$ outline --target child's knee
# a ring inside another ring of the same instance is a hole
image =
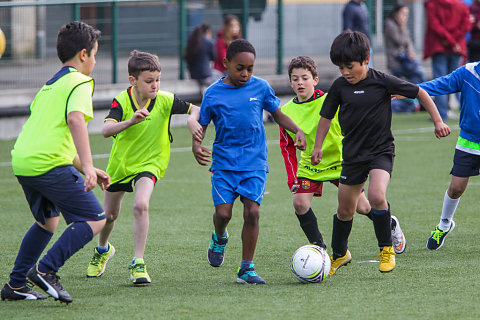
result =
[[[141,215],[148,214],[149,206],[149,205],[148,201],[135,201],[133,207],[134,215],[137,216]]]
[[[300,198],[294,197],[293,201],[293,205],[296,213],[302,215],[300,214],[305,214],[310,208],[310,202]]]

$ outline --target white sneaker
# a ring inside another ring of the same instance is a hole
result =
[[[393,220],[391,232],[392,240],[393,247],[396,254],[400,254],[403,253],[406,247],[406,240],[401,228],[397,217],[393,215],[391,215],[391,219]]]

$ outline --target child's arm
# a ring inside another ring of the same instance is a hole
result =
[[[203,137],[203,129],[201,125],[200,125],[198,121],[200,116],[200,108],[197,106],[192,104],[190,110],[189,114],[190,114],[187,120],[187,124],[192,135],[194,139],[199,141],[200,142],[202,141]]]
[[[304,134],[302,130],[286,115],[279,109],[276,110],[276,111],[272,113],[272,115],[277,124],[278,124],[287,130],[291,132],[295,133],[295,141],[294,146],[301,150],[305,150],[306,146],[306,139]]]
[[[149,116],[149,112],[146,108],[135,111],[135,112],[131,119],[125,120],[126,121],[117,122],[109,120],[105,121],[102,131],[103,136],[107,138],[108,137],[113,136],[135,124],[139,123],[145,120],[146,117]]]
[[[208,165],[209,162],[211,162],[210,155],[211,155],[211,151],[207,148],[201,145],[201,141],[202,142],[206,132],[208,125],[202,125],[201,140],[197,140],[194,136],[192,142],[192,151],[194,155],[195,158],[200,165],[204,166]]]
[[[325,138],[329,130],[331,123],[332,120],[321,117],[318,124],[315,142],[315,145],[314,150],[311,157],[311,161],[312,165],[316,165],[321,162],[323,154],[322,150],[322,146]]]
[[[110,185],[110,176],[104,171],[98,168],[94,168],[96,172],[97,178],[97,183],[100,187],[102,190],[106,190]],[[83,172],[80,160],[78,153],[77,153],[74,158],[73,162],[73,166],[80,172],[83,174]]]
[[[434,123],[435,127],[435,136],[439,139],[442,137],[447,137],[450,133],[450,129],[443,121],[440,115],[436,106],[431,98],[425,90],[419,87],[419,92],[417,97],[419,101],[429,113]]]
[[[89,138],[87,128],[85,121],[85,117],[83,113],[77,111],[73,111],[68,114],[67,119],[68,126],[72,136],[79,157],[81,170],[85,176],[84,190],[87,192],[93,189],[97,183],[97,174],[94,167],[90,149]]]

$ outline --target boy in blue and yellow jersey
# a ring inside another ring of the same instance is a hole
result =
[[[305,134],[307,142],[307,148],[301,152],[301,156],[298,161],[292,138],[292,133],[280,127],[280,147],[284,160],[288,179],[287,183],[292,193],[294,193],[293,206],[301,227],[310,243],[318,245],[326,249],[322,236],[318,228],[317,219],[311,207],[312,198],[322,196],[323,182],[330,182],[338,187],[339,180],[342,167],[342,136],[337,113],[332,121],[332,124],[323,144],[323,161],[315,166],[311,165],[311,158],[314,148],[315,137],[320,116],[320,111],[327,94],[315,89],[318,79],[315,61],[309,57],[300,56],[292,59],[288,68],[290,84],[295,93],[296,97],[288,102],[282,107],[282,111],[298,124]],[[406,241],[397,218],[392,215],[392,235],[395,251],[401,254],[405,249]],[[363,192],[357,203],[357,212],[366,215],[371,219],[370,205]]]
[[[480,94],[478,90],[480,86],[480,62],[473,62],[465,65],[445,76],[426,82],[419,84],[419,87],[423,89],[431,96],[436,96],[454,93],[461,92],[460,118],[459,120],[460,132],[456,146],[453,160],[454,164],[450,173],[452,176],[450,184],[444,196],[443,206],[439,223],[431,233],[426,245],[427,249],[432,250],[436,250],[441,248],[447,235],[454,229],[455,225],[453,218],[461,196],[466,190],[470,177],[479,176],[480,162]]]
[[[315,142],[315,146],[311,159],[312,166],[324,161],[322,147],[333,120],[337,114],[344,138],[342,152],[343,157],[342,170],[339,181],[338,202],[337,212],[334,216],[334,223],[332,233],[332,267],[337,269],[352,259],[348,247],[348,240],[356,207],[367,179],[369,180],[368,189],[368,199],[371,206],[372,218],[379,249],[379,271],[383,273],[390,272],[395,268],[396,264],[391,232],[391,210],[386,198],[387,188],[393,168],[395,152],[394,139],[391,130],[392,113],[391,106],[391,96],[396,94],[411,98],[417,98],[429,113],[434,123],[436,137],[440,138],[450,134],[450,129],[442,120],[432,100],[427,93],[416,85],[368,67],[370,56],[370,44],[366,35],[360,32],[347,30],[336,37],[331,46],[330,54],[331,62],[339,67],[342,76],[334,81],[322,106]]]
[[[213,219],[215,229],[212,234],[210,245],[207,254],[208,262],[214,267],[220,267],[224,260],[224,253],[228,238],[227,226],[232,216],[232,211],[235,200],[239,195],[244,207],[243,215],[244,221],[242,232],[242,261],[237,273],[237,282],[247,284],[264,284],[265,282],[255,271],[253,261],[259,230],[259,209],[265,190],[268,169],[266,136],[263,124],[263,110],[270,112],[277,123],[295,133],[295,142],[299,149],[305,149],[305,137],[301,129],[288,117],[280,111],[278,99],[270,86],[265,80],[252,76],[255,58],[255,48],[246,40],[235,40],[228,47],[224,62],[228,74],[210,86],[205,93],[200,110],[200,123],[205,131],[210,121],[214,122],[216,134],[213,146],[213,161],[211,168],[212,195],[215,207]],[[210,152],[199,141],[193,140],[193,150],[196,160],[202,165],[208,165]]]
[[[135,186],[135,194],[133,207],[134,219],[133,225],[134,243],[134,255],[130,267],[132,284],[145,284],[150,283],[151,279],[147,272],[144,260],[144,255],[149,224],[149,201],[157,180],[162,178],[167,168],[170,157],[170,144],[173,140],[169,130],[171,114],[190,114],[187,123],[192,135],[196,135],[197,139],[201,139],[201,127],[198,122],[199,114],[199,108],[189,103],[176,98],[174,94],[159,90],[161,68],[157,56],[152,54],[135,50],[131,54],[128,64],[129,80],[131,87],[117,95],[113,101],[110,112],[106,117],[102,133],[106,137],[113,137],[113,142],[107,170],[111,177],[111,186],[106,190],[104,203],[107,220],[106,225],[100,234],[98,244],[88,267],[87,277],[100,277],[105,270],[107,261],[114,255],[115,249],[108,240],[120,211],[125,192],[133,192],[132,182]]]
[[[94,167],[91,154],[86,123],[93,118],[92,96],[94,87],[93,79],[89,76],[94,68],[100,31],[82,22],[70,22],[59,29],[57,40],[57,54],[63,66],[39,91],[30,107],[31,113],[20,134],[11,153],[13,171],[22,187],[36,221],[24,236],[9,281],[1,291],[1,300],[27,300],[46,299],[45,295],[35,292],[27,286],[27,278],[57,300],[67,303],[72,302],[72,298],[59,282],[58,269],[74,254],[93,238],[105,226],[105,215],[102,207],[91,190],[98,184],[104,189],[109,185],[109,177],[105,172]],[[37,265],[37,261],[49,242],[59,223],[60,211],[69,226]],[[79,171],[85,175],[85,179],[80,175]]]

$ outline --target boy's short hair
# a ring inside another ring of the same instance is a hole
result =
[[[231,61],[234,56],[239,53],[245,52],[249,52],[256,56],[256,52],[255,49],[252,44],[248,41],[244,39],[238,39],[231,42],[227,49],[226,56],[227,61]]]
[[[137,51],[139,50],[133,50],[130,55],[128,62],[128,72],[129,76],[133,76],[137,79],[141,72],[146,71],[157,71],[161,72],[161,68],[158,56],[147,52]]]
[[[93,27],[83,22],[76,21],[65,24],[58,30],[56,49],[57,47],[57,54],[61,62],[64,63],[74,57],[77,53],[83,49],[86,49],[89,56],[100,36],[101,32]]]
[[[370,43],[368,37],[364,33],[357,31],[346,30],[336,37],[332,44],[330,52],[330,58],[333,64],[338,66],[348,64],[352,62],[356,62],[363,63],[370,54]]]
[[[317,67],[315,61],[311,58],[307,56],[299,56],[292,59],[288,67],[288,72],[290,80],[291,78],[291,74],[293,69],[305,69],[311,72],[313,78],[317,78]]]

